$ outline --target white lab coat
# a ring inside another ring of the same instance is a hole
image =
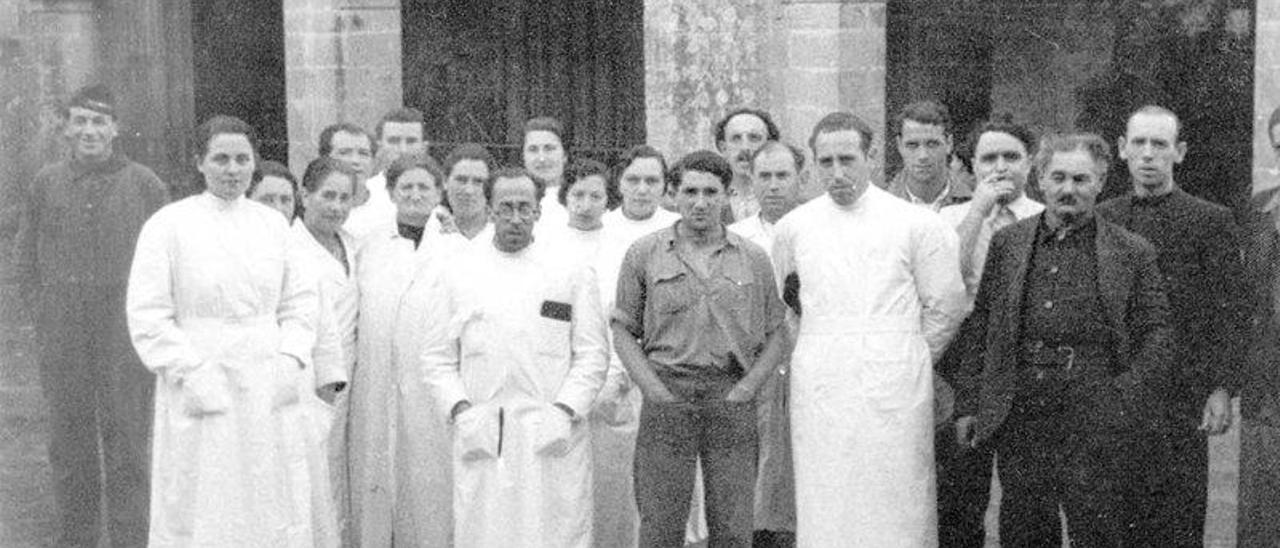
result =
[[[311,498],[294,472],[307,469],[286,432],[293,427],[288,409],[296,403],[303,375],[294,358],[310,367],[318,303],[315,285],[291,241],[288,225],[277,211],[242,197],[227,202],[206,192],[166,206],[147,221],[139,236],[128,287],[127,310],[131,339],[144,364],[157,374],[151,484],[150,546],[313,547],[310,510],[298,508]]]
[[[348,383],[355,358],[356,321],[359,298],[356,280],[355,241],[344,229],[339,231],[350,272],[319,243],[299,218],[292,225],[293,244],[307,262],[307,268],[317,280],[320,306],[317,321],[317,343],[313,353],[312,375],[305,381],[299,413],[300,427],[298,432],[304,436],[312,488],[312,509],[318,546],[341,546],[341,533],[349,518],[346,493],[347,488],[345,442],[347,397],[342,392],[332,406],[316,396],[314,389],[334,383]]]
[[[429,228],[417,250],[411,241],[393,232],[369,235],[358,259],[360,298],[358,354],[350,390],[350,424],[347,447],[352,517],[349,543],[366,547],[386,547],[394,542],[408,546],[447,546],[451,532],[450,464],[445,423],[431,413],[417,363],[421,341],[430,336],[431,326],[424,321],[426,309],[437,304],[432,296],[441,267],[462,243],[459,236],[443,236]]]
[[[784,363],[763,385],[757,396],[759,451],[755,496],[754,521],[756,530],[795,532],[794,475],[790,445],[789,414],[788,410],[789,388],[787,378],[787,367]],[[775,227],[757,214],[729,225],[729,230],[771,253],[775,234]],[[798,318],[788,309],[787,328],[794,332]]]
[[[551,546],[568,548],[590,546],[592,517],[589,430],[584,420],[605,378],[607,357],[605,325],[592,270],[575,266],[563,253],[537,242],[512,255],[492,247],[471,253],[446,276],[447,304],[440,308],[448,322],[447,336],[428,341],[423,354],[424,374],[438,397],[438,414],[447,417],[457,402],[468,400],[475,406],[458,416],[453,428],[455,544],[461,547]],[[552,404],[559,402],[573,409],[576,421]]]
[[[365,203],[352,208],[342,228],[356,240],[362,243],[371,236],[396,232],[397,210],[386,187],[385,171],[366,180],[365,184],[369,194],[369,198]]]
[[[793,272],[799,275],[802,312],[797,343],[791,361],[791,417],[797,505],[797,546],[828,547],[855,542],[872,547],[937,545],[933,428],[932,357],[939,355],[964,316],[964,299],[955,232],[936,214],[904,202],[869,184],[864,194],[850,208],[841,208],[825,195],[795,209],[777,223],[773,257],[780,284]]]

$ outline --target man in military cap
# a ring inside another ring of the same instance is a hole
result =
[[[118,131],[115,102],[107,88],[96,84],[77,91],[64,110],[64,134],[71,152],[67,159],[43,167],[23,190],[23,211],[9,275],[29,301],[35,318],[41,386],[49,407],[51,436],[48,448],[59,520],[57,546],[99,546],[102,484],[105,478],[107,530],[112,546],[144,546],[148,528],[148,457],[154,381],[133,350],[126,325],[124,296],[137,235],[146,219],[170,199],[166,187],[150,169],[128,159],[114,147]]]

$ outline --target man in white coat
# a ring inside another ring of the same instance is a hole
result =
[[[799,333],[791,364],[791,411],[797,506],[797,545],[804,547],[840,546],[850,542],[876,547],[937,545],[933,445],[933,359],[939,355],[963,318],[965,292],[960,274],[956,234],[937,214],[908,204],[870,184],[870,126],[849,112],[832,112],[817,123],[810,138],[816,172],[828,193],[795,209],[777,224],[772,258],[785,295],[796,293],[799,299],[786,299],[800,311]]]
[[[523,169],[498,172],[485,188],[495,229],[492,246],[470,253],[446,276],[444,290],[447,333],[425,343],[422,362],[441,409],[453,421],[455,546],[465,547],[553,546],[558,547],[588,547],[592,539],[591,454],[586,416],[605,378],[608,357],[604,318],[592,270],[533,241],[532,229],[539,216],[540,185]]]

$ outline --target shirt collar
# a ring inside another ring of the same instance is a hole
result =
[[[678,239],[677,226],[684,220],[679,220],[661,231],[663,244],[666,250],[674,250]],[[725,238],[720,248],[736,248],[741,247],[743,240],[742,238],[722,224]]]
[[[1031,199],[1024,192],[1016,199],[1002,206],[1009,209],[1014,215],[1019,220],[1031,217],[1044,210],[1042,204],[1036,201]],[[992,213],[997,215],[999,208],[995,208]]]
[[[1036,239],[1037,244],[1043,244],[1053,242],[1061,242],[1065,244],[1078,244],[1092,242],[1096,233],[1097,219],[1096,212],[1081,225],[1063,230],[1051,230],[1047,223],[1047,216],[1042,216],[1038,225]]]

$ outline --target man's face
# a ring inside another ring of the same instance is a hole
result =
[[[872,167],[870,160],[861,147],[861,135],[858,131],[850,129],[818,134],[814,142],[814,172],[822,185],[835,203],[842,206],[852,205],[865,189],[868,183]]]
[[[948,158],[952,147],[951,137],[945,134],[943,126],[922,123],[908,119],[903,121],[900,135],[898,139],[898,149],[903,161],[903,170],[912,181],[940,185],[944,184]]]
[[[723,208],[727,206],[728,200],[727,193],[720,179],[713,174],[699,171],[683,171],[675,190],[675,203],[685,226],[691,229],[701,231],[710,230],[720,223]]]
[[[411,155],[420,156],[425,153],[426,147],[424,136],[423,125],[415,122],[387,122],[383,125],[381,138],[379,142],[378,154],[383,165],[389,165],[404,156]]]
[[[1044,196],[1046,209],[1050,215],[1069,222],[1093,212],[1097,197],[1102,189],[1102,181],[1099,175],[1100,167],[1086,150],[1076,150],[1068,152],[1055,152],[1039,179],[1039,186]]]
[[[81,107],[70,107],[64,134],[71,144],[74,156],[78,158],[90,160],[100,160],[109,157],[113,150],[113,143],[118,133],[118,128],[113,116]]]
[[[522,154],[524,166],[536,177],[544,181],[549,185],[558,185],[562,179],[566,159],[566,155],[560,138],[554,132],[537,130],[526,133]]]
[[[980,135],[974,149],[973,166],[975,179],[981,181],[993,175],[999,180],[1006,180],[1012,183],[1016,191],[1010,199],[1016,199],[1024,190],[1031,167],[1031,160],[1023,143],[1012,135],[1002,132],[989,131]]]
[[[764,144],[768,137],[767,127],[764,121],[755,115],[743,113],[739,114],[728,120],[725,126],[724,140],[716,144],[725,159],[729,162],[735,175],[739,177],[748,177],[751,171],[750,160],[753,153]]]
[[[789,151],[775,148],[762,153],[755,158],[752,176],[756,197],[761,207],[761,215],[775,222],[798,203],[799,181],[795,159]]]
[[[625,215],[632,219],[643,220],[652,216],[662,201],[664,188],[664,175],[661,162],[657,158],[643,157],[632,161],[619,177],[619,192],[622,197],[622,208]]]
[[[492,192],[491,215],[495,230],[494,241],[496,247],[502,251],[509,253],[520,251],[532,243],[532,229],[540,214],[534,182],[526,176],[515,178],[501,178],[495,181]]]
[[[1280,163],[1280,123],[1278,125],[1271,127],[1269,133],[1271,146],[1278,163]]]
[[[1126,133],[1119,141],[1119,156],[1127,162],[1136,193],[1144,195],[1165,193],[1173,188],[1173,166],[1182,161],[1186,151],[1186,142],[1177,142],[1176,120],[1172,116],[1156,113],[1140,113],[1132,116],[1127,125]]]
[[[358,180],[361,184],[357,184],[357,188],[364,188],[362,182],[371,175],[372,151],[370,139],[362,133],[350,133],[338,131],[331,136],[331,148],[329,156],[344,162],[357,172]]]
[[[483,213],[485,205],[483,188],[489,176],[489,169],[483,160],[465,159],[457,162],[451,170],[444,185],[445,192],[454,216],[472,218]]]

